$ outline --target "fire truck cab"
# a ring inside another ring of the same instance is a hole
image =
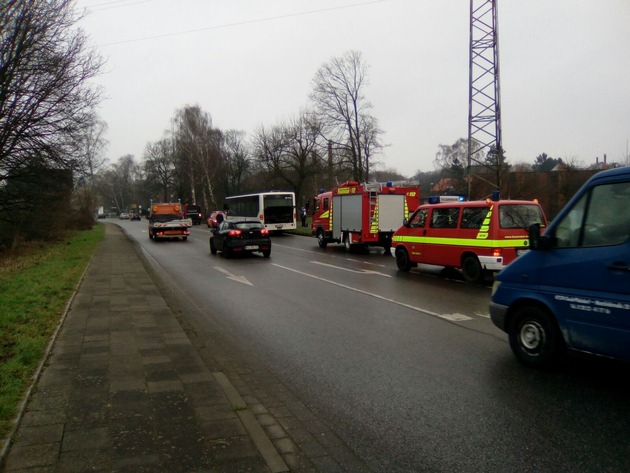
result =
[[[537,201],[511,200],[498,200],[464,201],[456,196],[440,196],[419,207],[405,224],[396,231],[393,237],[397,265],[399,270],[408,271],[420,263],[461,269],[464,279],[469,282],[482,282],[485,278],[486,272],[499,272],[519,255],[528,249],[528,230],[530,225],[538,224],[544,227],[548,224],[544,213]]]
[[[409,212],[419,205],[420,190],[417,185],[408,185],[395,186],[392,182],[363,184],[353,181],[349,181],[327,192],[322,192],[314,198],[314,209],[312,217],[312,235],[316,237],[320,247],[325,249],[328,243],[342,243],[347,250],[359,246],[382,246],[386,253],[390,252],[393,232],[409,217]]]

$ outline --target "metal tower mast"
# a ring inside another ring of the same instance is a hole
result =
[[[497,0],[470,0],[470,11],[469,113],[468,128],[468,199],[471,195],[471,182],[474,177],[488,182],[500,190],[501,186],[501,171],[503,159],[503,151],[501,137],[501,123],[498,38]],[[493,183],[474,175],[473,168],[474,164],[480,164],[496,172],[496,182]]]

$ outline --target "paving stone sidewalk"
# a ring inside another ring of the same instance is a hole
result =
[[[177,317],[150,274],[136,245],[129,240],[118,225],[107,223],[105,238],[98,248],[72,302],[28,402],[0,469],[4,472],[278,472],[289,471],[304,472],[369,471],[324,423],[283,387],[276,384],[269,376],[257,375],[247,368],[217,370],[211,360],[227,358],[225,352],[214,352],[210,344],[200,342],[201,334],[189,330],[194,324]]]

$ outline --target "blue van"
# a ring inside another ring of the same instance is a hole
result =
[[[521,362],[528,366],[541,367],[553,364],[567,349],[591,353],[630,362],[630,166],[600,172],[590,178],[567,204],[542,235],[536,225],[530,226],[530,251],[519,257],[496,276],[490,306],[491,319],[496,326],[507,333],[512,351]]]

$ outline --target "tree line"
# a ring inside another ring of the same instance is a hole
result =
[[[321,188],[330,188],[347,180],[366,181],[405,180],[394,169],[377,170],[383,148],[382,131],[365,95],[369,68],[360,51],[349,51],[322,64],[312,78],[308,103],[291,118],[271,125],[260,125],[249,138],[241,130],[221,130],[213,125],[210,113],[195,105],[185,105],[170,118],[171,130],[146,146],[142,156],[124,155],[111,164],[106,160],[107,126],[95,113],[103,92],[90,81],[101,72],[104,62],[77,25],[82,16],[75,11],[73,0],[10,0],[0,3],[0,251],[27,239],[55,238],[67,229],[90,228],[97,205],[119,212],[133,208],[147,209],[151,201],[177,201],[200,204],[206,211],[221,208],[225,196],[276,189],[294,191],[300,203],[309,199]],[[466,184],[468,140],[463,138],[450,145],[439,145],[434,162],[435,171],[419,172],[411,178],[418,181],[424,195],[434,192],[435,186],[446,179],[449,185],[438,192],[454,191],[461,193]],[[510,165],[503,153],[489,151],[482,165],[495,170],[498,177],[521,165]],[[576,164],[542,154],[535,158],[534,171]]]

